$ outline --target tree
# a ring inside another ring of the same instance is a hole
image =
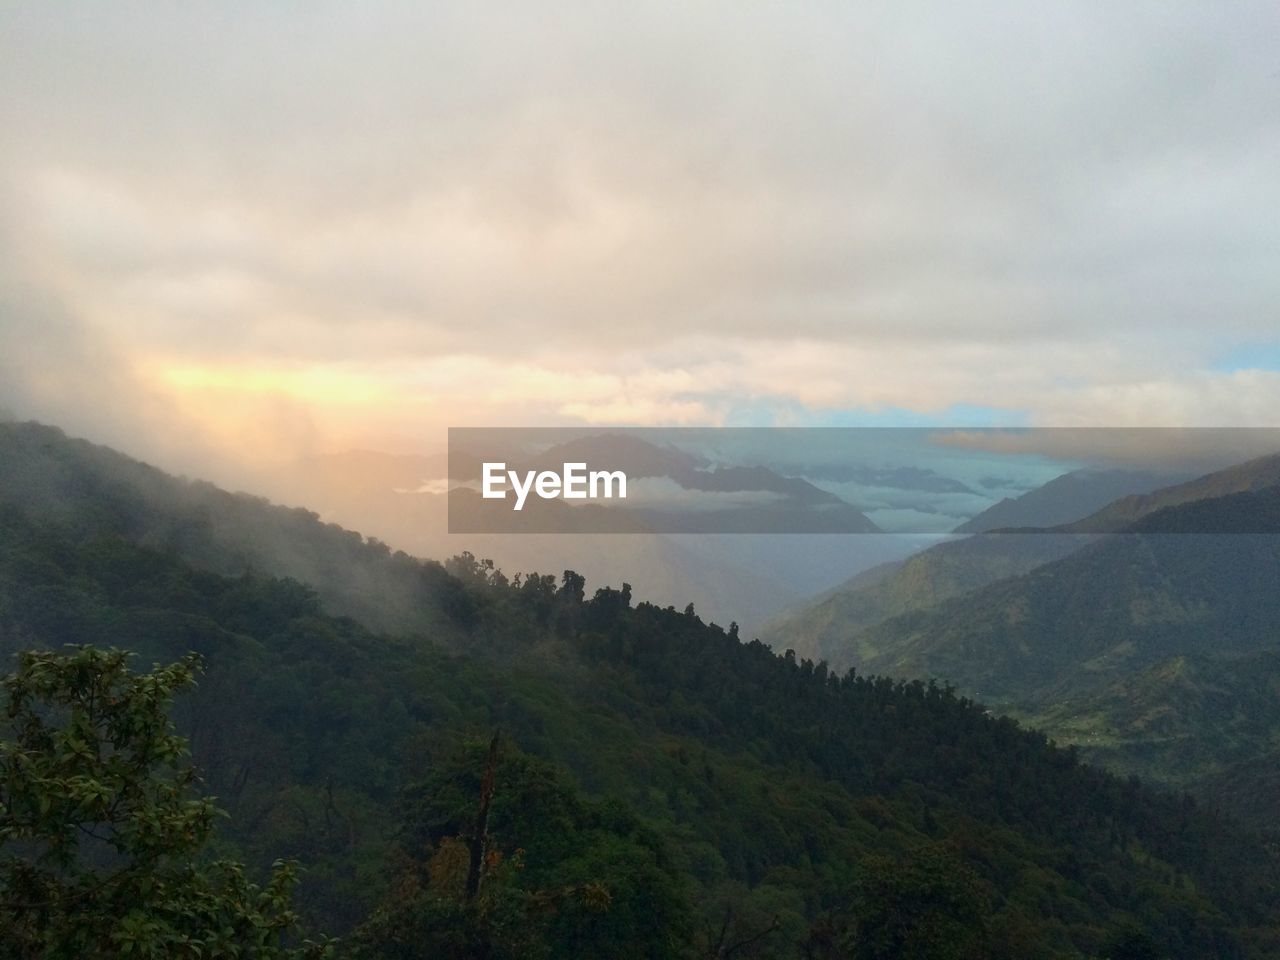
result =
[[[900,860],[882,856],[867,857],[862,864],[854,895],[854,933],[850,955],[858,960],[974,960],[990,956],[986,926],[989,903],[976,874],[952,853],[939,844],[929,844],[913,850]]]
[[[3,678],[5,704],[0,751],[0,954],[18,958],[245,958],[275,960],[328,956],[329,942],[286,946],[297,921],[289,903],[296,870],[279,862],[264,887],[249,882],[241,865],[230,861],[199,862],[200,851],[211,838],[217,810],[211,798],[196,795],[196,773],[187,761],[187,742],[175,734],[168,713],[174,693],[193,684],[200,662],[195,655],[145,674],[132,674],[125,651],[78,647],[64,653],[32,651],[20,652],[17,672]]]
[[[1112,931],[1101,951],[1101,957],[1105,960],[1161,960],[1163,955],[1154,939],[1135,926],[1125,925]]]
[[[608,957],[620,960],[658,960],[684,955],[691,927],[683,883],[664,853],[662,840],[620,803],[588,800],[551,765],[493,737],[487,746],[470,741],[432,763],[433,775],[406,792],[406,821],[401,850],[402,869],[391,895],[351,939],[355,957],[382,960],[430,960],[444,956],[468,960],[535,960],[539,958]]]

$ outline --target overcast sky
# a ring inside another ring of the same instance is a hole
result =
[[[1,4],[0,11],[0,408],[138,449],[214,447],[262,457],[357,445],[407,449],[439,446],[447,424],[1002,423],[1277,425],[1280,402],[1280,4],[1260,3],[846,3],[494,4]]]

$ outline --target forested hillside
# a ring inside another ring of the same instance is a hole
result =
[[[1081,766],[1072,756],[936,686],[829,674],[824,667],[773,654],[687,612],[631,605],[626,589],[586,592],[580,577],[506,577],[467,557],[451,566],[418,565],[434,594],[455,597],[435,634],[395,639],[323,613],[314,592],[296,582],[195,571],[167,552],[133,544],[116,532],[35,522],[6,509],[0,534],[0,635],[5,649],[72,642],[137,649],[144,663],[201,652],[208,672],[177,714],[212,791],[229,811],[225,844],[255,864],[296,856],[305,868],[302,900],[310,925],[345,934],[368,955],[409,956],[395,938],[424,896],[448,927],[448,889],[406,885],[405,877],[430,877],[453,837],[466,834],[483,757],[466,746],[499,728],[511,746],[493,794],[532,789],[558,812],[549,820],[516,816],[527,805],[506,794],[507,813],[494,819],[497,848],[525,865],[503,881],[525,906],[550,890],[574,891],[581,922],[546,926],[539,943],[554,955],[576,955],[566,943],[597,943],[612,956],[715,955],[716,945],[749,940],[736,955],[860,956],[855,945],[873,937],[856,905],[879,899],[903,923],[959,922],[970,956],[1081,956],[1096,952],[1114,931],[1137,923],[1175,955],[1264,956],[1273,951],[1275,864],[1266,849],[1180,798],[1162,795]],[[930,889],[951,891],[935,904]]]
[[[1032,534],[982,534],[938,544],[902,561],[886,564],[865,573],[811,601],[799,605],[762,627],[761,638],[777,650],[794,649],[797,655],[826,660],[833,668],[842,670],[875,656],[879,651],[867,638],[867,628],[896,616],[932,609],[945,601],[1008,577],[1021,574],[1071,553],[1091,541],[1086,535]]]
[[[1274,755],[1280,711],[1271,661],[1280,648],[1280,486],[1164,507],[1137,522],[1134,533],[1110,537],[1020,577],[1000,581],[929,610],[887,619],[858,635],[855,648],[872,653],[857,661],[862,668],[899,675],[945,677],[969,694],[1015,712],[1062,741],[1080,745],[1094,760],[1180,786],[1193,786],[1204,796],[1227,804],[1237,815],[1265,822],[1279,799],[1274,779],[1254,771],[1257,760]],[[1226,771],[1251,772],[1255,790],[1234,786]]]
[[[956,528],[956,533],[979,533],[1012,528],[1038,528],[1053,527],[1074,522],[1091,515],[1120,498],[1142,494],[1189,479],[1172,474],[1147,471],[1113,469],[1109,470],[1081,470],[1067,473],[1016,498],[1006,498]]]
[[[1146,536],[1119,536],[1020,577],[1004,580],[927,611],[894,618],[870,628],[860,642],[877,652],[863,661],[865,668],[903,675],[945,677],[980,696],[1001,704],[1023,704],[1056,700],[1094,690],[1102,683],[1164,657],[1190,653],[1244,654],[1272,645],[1280,628],[1280,595],[1273,589],[1280,562],[1280,538],[1269,535]]]
[[[52,518],[111,523],[139,541],[172,548],[197,567],[232,574],[256,568],[294,577],[315,586],[327,611],[355,616],[375,628],[397,631],[432,627],[429,608],[415,607],[419,585],[393,555],[397,548],[421,556],[444,557],[458,551],[446,534],[444,495],[412,491],[423,479],[442,476],[445,467],[426,458],[397,458],[368,453],[308,460],[280,476],[261,480],[275,502],[246,493],[231,493],[204,482],[171,476],[105,447],[70,438],[54,426],[3,421],[0,417],[0,499]],[[772,536],[676,537],[640,534],[567,537],[552,534],[480,534],[466,538],[466,547],[522,570],[559,558],[555,564],[631,582],[644,599],[729,612],[722,618],[757,624],[815,588],[807,579],[821,572],[824,586],[839,580],[841,570],[853,571],[911,549],[886,537]],[[657,458],[668,453],[643,444]],[[643,470],[646,463],[628,459]]]
[[[591,591],[577,574],[508,576],[467,554],[443,565],[415,560],[299,512],[173,479],[114,454],[36,432],[45,448],[0,467],[0,650],[82,644],[136,650],[140,667],[200,653],[206,670],[196,691],[179,700],[176,715],[210,791],[228,812],[219,850],[263,869],[278,857],[296,858],[304,869],[300,900],[308,927],[346,936],[344,950],[368,957],[487,956],[902,956],[908,941],[950,945],[925,957],[1093,957],[1142,930],[1172,956],[1265,957],[1276,952],[1275,851],[1181,796],[1160,793],[1081,765],[1073,755],[937,685],[834,672],[678,610],[634,603],[626,586]],[[479,798],[491,788],[492,869],[482,918],[459,889]],[[500,746],[487,762],[485,746],[497,731]]]
[[[798,654],[825,659],[835,668],[874,663],[895,671],[902,667],[919,670],[919,664],[898,664],[896,647],[883,648],[873,627],[892,618],[919,613],[1002,580],[1022,575],[1077,551],[1097,535],[1130,530],[1158,512],[1236,494],[1248,494],[1280,484],[1280,456],[1263,457],[1147,493],[1127,495],[1084,517],[1089,504],[1108,493],[1154,486],[1161,474],[1133,471],[1105,471],[1094,474],[1067,474],[1016,500],[1005,501],[958,529],[980,533],[997,527],[1020,528],[1018,535],[985,534],[939,544],[910,558],[874,569],[794,606],[762,627],[760,636],[777,649],[793,648]],[[1183,531],[1247,532],[1267,529],[1265,516],[1255,522],[1242,508],[1229,516],[1218,507],[1215,514],[1197,517],[1184,512],[1178,514]],[[1172,513],[1157,522],[1168,524]]]
[[[1165,509],[1240,493],[1260,491],[1280,484],[1280,454],[1256,458],[1179,484],[1158,489],[1149,493],[1126,496],[1085,518],[1064,526],[1064,530],[1087,533],[1123,531],[1147,517]]]
[[[0,422],[0,506],[9,506],[27,517],[48,519],[79,535],[116,534],[130,542],[170,552],[198,569],[235,576],[254,571],[296,579],[316,590],[327,613],[353,616],[374,629],[394,631],[430,630],[441,624],[440,609],[449,607],[452,585],[437,576],[437,569],[412,562],[404,553],[394,553],[382,542],[322,521],[312,511],[275,505],[260,497],[224,491],[207,482],[174,477],[105,447],[69,437],[56,428],[34,423]]]
[[[1080,744],[1088,756],[1119,772],[1137,774],[1189,789],[1262,826],[1273,826],[1280,797],[1276,747],[1280,742],[1280,641],[1279,637],[1265,649],[1242,655],[1217,656],[1213,650],[1169,656],[1113,679],[1096,692],[1043,706],[1032,715],[1035,726],[1052,732],[1059,741]]]

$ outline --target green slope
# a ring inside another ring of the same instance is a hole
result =
[[[167,550],[200,569],[231,576],[256,571],[294,578],[316,589],[327,612],[355,617],[377,630],[430,631],[441,625],[438,609],[449,604],[450,583],[437,576],[437,568],[425,568],[373,539],[322,521],[311,511],[272,505],[264,498],[221,490],[210,483],[174,477],[105,447],[66,437],[59,429],[34,423],[0,422],[0,507],[9,506],[30,517],[49,520],[78,532],[112,532],[141,545]]]
[[[777,650],[794,649],[799,656],[825,660],[837,670],[872,659],[879,652],[865,631],[876,623],[910,612],[928,610],[949,599],[1010,576],[1022,573],[1069,554],[1090,541],[1084,536],[1049,534],[983,534],[939,544],[903,561],[883,565],[865,573],[768,623],[760,632],[761,639]]]
[[[1280,638],[1278,634],[1269,650],[1233,657],[1210,654],[1185,654],[1158,661],[1133,674],[1116,679],[1093,694],[1052,704],[1032,719],[1037,726],[1054,731],[1056,737],[1080,744],[1090,757],[1114,769],[1145,775],[1157,772],[1162,780],[1188,787],[1219,778],[1230,769],[1280,749]],[[1248,808],[1236,806],[1237,812],[1248,813]]]
[[[865,660],[865,667],[898,675],[945,677],[995,703],[1026,704],[1097,690],[1111,680],[1169,657],[1190,653],[1247,653],[1269,648],[1280,634],[1280,592],[1274,589],[1280,569],[1280,536],[1265,533],[1197,534],[1185,532],[1194,524],[1203,529],[1224,529],[1237,522],[1260,531],[1280,499],[1279,487],[1170,509],[1144,521],[1145,533],[1112,536],[1023,576],[1000,581],[927,611],[904,615],[868,628],[858,641],[877,652]],[[1157,532],[1166,527],[1179,533]]]
[[[1147,493],[1125,496],[1091,515],[1060,528],[1069,532],[1086,533],[1116,532],[1127,529],[1144,518],[1158,511],[1194,502],[1240,493],[1263,490],[1280,484],[1280,454],[1258,458],[1181,483]]]
[[[1280,540],[1280,522],[1280,486],[1166,507],[1138,521],[1136,533],[1111,537],[1025,575],[1001,581],[927,611],[894,618],[870,627],[857,640],[860,649],[875,651],[859,666],[896,675],[944,677],[963,691],[1013,711],[1060,741],[1080,746],[1090,758],[1120,771],[1194,789],[1244,817],[1264,821],[1280,800],[1276,777],[1266,777],[1258,761],[1274,756],[1280,743],[1280,688],[1276,674],[1280,645]],[[1236,789],[1229,772],[1250,777],[1253,788]]]
[[[185,562],[186,540],[153,546],[140,541],[170,519],[123,525],[109,510],[90,518],[81,505],[51,521],[49,504],[11,503],[0,512],[0,647],[82,642],[125,644],[150,661],[198,649],[209,661],[206,679],[178,711],[209,785],[231,813],[225,841],[252,860],[297,856],[308,870],[302,900],[311,919],[334,931],[358,922],[386,895],[404,836],[406,787],[430,777],[452,745],[500,725],[521,748],[566,770],[581,791],[633,811],[662,847],[661,861],[690,913],[686,955],[706,954],[704,931],[718,928],[727,902],[740,915],[778,918],[756,956],[792,955],[847,919],[851,891],[878,853],[891,865],[932,843],[971,871],[987,903],[981,933],[989,957],[1081,957],[1096,951],[1108,930],[1131,920],[1154,933],[1172,956],[1268,957],[1276,953],[1276,865],[1267,849],[1183,799],[1162,795],[1080,765],[1071,754],[936,687],[829,674],[822,666],[772,654],[688,613],[630,604],[625,592],[602,590],[589,598],[577,579],[523,578],[517,584],[464,560],[446,570],[404,558],[400,564],[420,577],[422,617],[436,626],[404,638],[373,633],[352,619],[334,618],[309,588],[256,573],[227,576]],[[540,835],[527,848],[542,859],[530,874],[556,876],[555,846]],[[601,863],[624,908],[624,875]],[[651,841],[636,841],[627,857],[645,856]]]
[[[893,654],[877,648],[868,628],[894,617],[930,610],[943,602],[1066,556],[1090,541],[1088,535],[1120,532],[1159,510],[1203,499],[1257,490],[1280,483],[1280,455],[1258,459],[1151,492],[1124,496],[1080,520],[1064,521],[1088,512],[1103,496],[1156,485],[1159,475],[1134,471],[1111,471],[1065,475],[1018,499],[1001,504],[958,529],[964,532],[990,531],[994,525],[1046,531],[1012,536],[983,535],[940,544],[900,563],[885,565],[790,609],[761,628],[761,638],[778,650],[795,649],[799,655],[825,659],[836,668],[872,662]]]
[[[1078,470],[1063,475],[1016,498],[1006,498],[956,528],[957,533],[979,533],[1012,528],[1044,528],[1070,523],[1091,515],[1122,497],[1147,493],[1174,484],[1179,478],[1171,474],[1146,471],[1112,469],[1108,470]]]
[[[454,626],[473,642],[473,657],[450,656],[430,645],[375,637],[352,622],[324,617],[309,592],[287,581],[217,577],[110,537],[81,542],[7,518],[0,536],[0,621],[6,646],[70,641],[126,644],[151,660],[199,649],[210,666],[199,691],[178,713],[210,786],[231,813],[228,840],[252,862],[286,854],[307,866],[303,901],[314,923],[338,930],[361,919],[387,891],[388,865],[396,850],[398,795],[409,777],[429,770],[442,745],[499,724],[523,748],[563,764],[589,793],[627,803],[661,836],[694,905],[736,899],[785,918],[786,935],[799,943],[825,911],[838,909],[858,863],[872,852],[897,857],[923,842],[945,842],[976,870],[994,905],[997,936],[1030,937],[1045,956],[1080,956],[1127,916],[1152,929],[1179,930],[1176,948],[1230,955],[1260,937],[1261,902],[1232,903],[1226,893],[1239,885],[1272,889],[1274,868],[1247,839],[1186,805],[1080,767],[1069,755],[933,687],[836,678],[736,639],[687,615],[646,606],[630,609],[615,591],[581,601],[575,591],[472,583],[472,627]]]

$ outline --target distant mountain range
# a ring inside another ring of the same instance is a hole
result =
[[[859,642],[874,654],[859,660],[864,669],[894,675],[943,677],[990,703],[1024,707],[1090,692],[1119,672],[1141,668],[1155,659],[1189,653],[1250,653],[1280,640],[1280,590],[1274,589],[1280,569],[1280,537],[1266,534],[1161,535],[1161,527],[1191,532],[1177,512],[1150,516],[1146,533],[1107,537],[1023,575],[1000,580],[932,607],[900,615],[867,628]],[[1214,514],[1215,525],[1241,508],[1235,495],[1198,505],[1197,515]],[[1267,492],[1246,494],[1272,506],[1280,496],[1280,487]]]
[[[936,677],[999,709],[1009,710],[1102,763],[1204,792],[1245,816],[1260,816],[1259,798],[1280,805],[1280,780],[1270,765],[1280,753],[1280,692],[1274,658],[1280,642],[1280,457],[1267,457],[1115,503],[1051,532],[977,535],[950,541],[866,571],[776,620],[760,634],[779,651],[893,677]],[[379,631],[423,635],[437,633],[451,602],[452,581],[379,541],[322,521],[316,513],[182,479],[38,424],[0,424],[0,507],[91,536],[108,531],[221,576],[262,573],[293,578],[314,587],[329,614],[353,617]],[[795,537],[787,554],[772,538],[585,537],[566,541],[529,535],[490,543],[527,550],[528,570],[583,569],[564,547],[576,543],[581,558],[613,573],[615,583],[648,577],[678,607],[706,596],[725,606],[713,616],[749,624],[751,605],[734,600],[755,593],[778,605],[804,585],[800,571],[817,569],[851,545],[905,551],[903,542],[883,537]],[[403,542],[416,536],[414,508],[432,495],[407,494],[423,465],[394,458],[362,455],[312,463],[310,487],[295,487],[299,500],[321,490],[340,508],[363,513]]]
[[[416,587],[381,556],[401,549],[415,555],[442,558],[467,550],[494,561],[509,573],[581,571],[595,582],[631,582],[636,597],[682,608],[691,601],[707,617],[726,623],[736,619],[747,633],[816,586],[829,585],[856,571],[916,550],[916,542],[887,536],[813,537],[616,535],[566,536],[547,534],[449,536],[446,530],[444,485],[446,456],[410,456],[361,451],[312,457],[255,481],[276,503],[252,494],[226,492],[206,483],[173,477],[106,447],[67,437],[59,429],[34,423],[0,422],[0,504],[6,500],[57,517],[106,511],[152,544],[174,544],[190,562],[223,574],[268,568],[319,587],[331,613],[356,616],[378,629],[418,629],[428,625],[412,600]],[[631,446],[624,461],[631,470],[691,470],[693,459],[643,443]],[[359,529],[380,542],[371,548],[349,530]],[[579,456],[585,451],[569,448],[550,457]],[[780,484],[786,477],[756,477],[759,482]],[[306,503],[308,510],[279,505]],[[468,468],[455,458],[455,470]]]
[[[1150,492],[1126,496],[1090,515],[1068,525],[1070,531],[1084,533],[1121,531],[1145,517],[1161,509],[1229,494],[1260,490],[1280,484],[1280,454],[1257,458],[1181,483]]]
[[[1156,472],[1112,469],[1108,470],[1080,470],[1065,474],[1016,498],[1006,498],[956,528],[955,532],[963,534],[988,532],[1001,529],[1033,527],[1037,528],[1054,527],[1087,517],[1121,497],[1146,493],[1189,478]]]
[[[1280,688],[1275,667],[1280,636],[1280,457],[1266,457],[1145,494],[1131,495],[1051,532],[977,536],[939,546],[829,592],[766,627],[764,637],[777,648],[789,646],[827,659],[836,667],[897,676],[937,677],[998,708],[1013,711],[1061,740],[1082,747],[1090,757],[1128,771],[1207,791],[1226,803],[1263,795],[1280,804],[1263,759],[1274,756],[1280,741]],[[1228,789],[1229,771],[1254,773],[1254,789]],[[1258,807],[1236,806],[1242,816],[1259,816]]]
[[[470,929],[448,905],[458,840],[472,835],[477,796],[493,796],[486,849],[495,872],[480,919],[521,945],[488,956],[710,957],[833,956],[848,943],[867,955],[1077,959],[1105,955],[1137,929],[1146,955],[1271,960],[1280,948],[1280,856],[1267,838],[1185,798],[1112,776],[941,685],[836,674],[813,661],[778,654],[683,609],[664,609],[560,571],[515,580],[465,555],[442,563],[417,559],[311,513],[175,477],[37,424],[0,424],[0,654],[86,643],[132,650],[140,669],[198,651],[204,672],[173,710],[208,790],[226,810],[217,849],[254,865],[296,858],[305,871],[296,897],[308,926],[359,940],[370,917],[394,952],[419,956],[424,930],[450,952]],[[1259,750],[1277,665],[1247,639],[1280,618],[1265,537],[1215,537],[1209,550],[1160,551],[1201,537],[1146,535],[1081,538],[1075,554],[934,606],[970,619],[996,604],[983,634],[959,636],[976,668],[1012,688],[1026,666],[1041,684],[1094,695],[1096,710],[1060,720],[1118,732],[1137,767],[1152,731],[1192,757],[1196,784],[1230,782],[1233,797],[1266,798],[1274,749]],[[1270,507],[1269,490],[1221,497],[1228,515]],[[1022,549],[1034,535],[965,540]],[[1195,517],[1173,510],[1152,525],[1184,529]],[[1222,637],[1223,656],[1205,654],[1204,624]],[[923,641],[919,650],[952,664],[964,662]],[[1239,743],[1216,753],[1204,731]],[[1063,682],[1091,670],[1095,685]],[[402,463],[376,461],[403,481]],[[1096,629],[1076,622],[1107,613]]]
[[[895,560],[862,573],[811,600],[798,603],[761,627],[760,638],[777,649],[793,649],[798,656],[825,660],[838,670],[861,662],[877,651],[866,645],[862,632],[888,618],[932,608],[947,600],[993,582],[1028,571],[1070,553],[1088,541],[1084,535],[983,535],[941,543],[903,560]]]
[[[276,500],[307,503],[325,516],[421,556],[446,556],[465,549],[492,559],[507,572],[573,568],[600,582],[631,582],[636,596],[682,607],[689,602],[718,622],[738,621],[746,634],[813,589],[831,586],[862,569],[919,550],[920,539],[867,535],[843,536],[826,533],[830,505],[847,517],[853,530],[868,530],[865,516],[805,481],[757,468],[713,468],[693,455],[619,434],[600,434],[559,444],[512,466],[518,468],[557,468],[565,461],[600,462],[625,470],[630,478],[663,478],[695,493],[734,490],[782,493],[771,515],[785,526],[787,508],[804,512],[825,531],[817,535],[796,535],[690,533],[681,535],[643,533],[566,536],[545,532],[447,534],[445,486],[449,469],[455,481],[478,480],[485,451],[451,450],[451,456],[396,456],[366,451],[314,456],[263,479],[260,486]],[[747,519],[757,524],[761,516],[753,509]],[[692,521],[678,524],[691,532],[697,528]],[[638,526],[645,520],[642,513],[634,517]],[[730,525],[722,516],[717,529]]]
[[[879,533],[881,529],[856,507],[801,477],[787,476],[763,465],[711,465],[694,455],[670,446],[651,443],[631,435],[605,433],[574,438],[518,460],[503,461],[506,467],[522,474],[529,470],[558,472],[565,463],[582,462],[588,470],[620,471],[628,477],[628,497],[608,504],[571,504],[562,500],[528,499],[518,514],[503,500],[487,500],[468,488],[455,491],[449,502],[450,530],[468,533],[625,533],[712,534]],[[452,444],[451,481],[476,480],[478,463],[469,450]]]

